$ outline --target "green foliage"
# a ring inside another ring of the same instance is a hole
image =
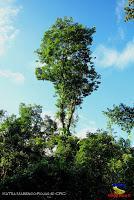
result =
[[[76,137],[72,136],[65,136],[55,135],[55,144],[57,147],[55,151],[51,156],[47,156],[43,157],[37,162],[33,162],[23,169],[14,174],[3,179],[0,185],[0,189],[4,191],[42,191],[46,192],[51,191],[62,191],[67,192],[67,196],[64,196],[65,199],[79,200],[82,199],[96,199],[98,191],[103,197],[103,200],[107,194],[112,192],[112,184],[122,182],[127,185],[127,191],[133,193],[134,178],[134,174],[133,170],[134,164],[134,151],[130,146],[125,144],[126,141],[122,139],[118,142],[111,136],[107,132],[99,131],[94,134],[89,134],[87,138],[80,140]],[[59,197],[55,197],[55,199],[59,199]]]
[[[124,145],[125,141],[125,139],[123,144],[115,141],[115,140],[112,136],[107,134],[106,132],[99,131],[95,134],[90,134],[87,139],[84,139],[79,142],[80,147],[76,154],[75,161],[75,165],[77,170],[77,174],[81,173],[80,174],[81,178],[84,178],[82,174],[84,173],[86,177],[86,182],[87,186],[85,184],[84,187],[88,187],[87,188],[87,192],[89,196],[92,193],[97,194],[97,192],[103,193],[106,194],[112,192],[111,187],[112,183],[117,183],[122,182],[127,184],[128,190],[132,192],[134,174],[132,168],[130,170],[129,165],[130,159],[131,161],[131,167],[133,166],[134,156],[131,151],[131,149],[129,145]],[[129,169],[132,176],[132,177],[129,176],[128,173]]]
[[[89,95],[98,88],[100,76],[96,72],[92,60],[92,53],[89,47],[92,45],[93,40],[92,36],[95,32],[95,28],[89,28],[85,27],[81,24],[73,22],[73,19],[65,17],[64,19],[58,18],[54,25],[51,27],[45,33],[41,43],[40,48],[36,51],[39,57],[39,61],[43,66],[36,68],[36,76],[38,80],[48,80],[54,84],[55,92],[58,97],[56,105],[58,108],[57,116],[61,122],[63,131],[69,133],[70,126],[72,125],[75,110],[78,105],[81,105],[83,98]]]
[[[117,106],[114,105],[113,109],[109,109],[109,107],[106,112],[103,113],[108,117],[110,124],[116,124],[120,126],[122,130],[127,132],[129,135],[134,127],[134,107],[127,106],[124,104],[119,104],[121,105]]]
[[[90,134],[90,135],[87,139],[83,139],[80,143],[79,142],[80,148],[76,155],[75,162],[77,168],[78,166],[78,170],[81,166],[83,168],[84,166],[85,170],[87,170],[90,175],[90,177],[95,181],[93,182],[98,183],[100,180],[100,185],[102,184],[102,180],[103,180],[103,184],[105,183],[108,187],[108,183],[110,186],[112,181],[113,180],[111,175],[109,172],[108,164],[111,158],[118,158],[120,157],[122,153],[118,144],[116,144],[116,143],[112,136],[108,135],[105,133],[99,131],[95,134]],[[111,178],[112,180],[109,179]]]
[[[55,153],[54,151],[54,156],[61,160],[64,164],[64,167],[69,168],[67,167],[71,168],[72,166],[72,164],[74,160],[75,155],[78,149],[78,143],[77,145],[78,139],[79,138],[72,136],[58,136],[56,139],[57,143],[57,147]]]
[[[133,20],[134,20],[134,0],[128,0],[128,2],[125,8],[126,18],[125,16],[126,21]]]
[[[3,111],[1,111],[1,115],[0,132],[1,144],[0,142],[1,152],[1,178],[4,178],[3,179],[8,176],[12,176],[14,174],[18,173],[18,171],[22,171],[26,168],[32,163],[35,163],[39,161],[42,157],[46,157],[46,149],[50,149],[49,148],[47,144],[50,137],[50,136],[55,134],[56,128],[56,122],[54,122],[51,118],[47,116],[43,119],[41,115],[42,113],[42,107],[37,105],[30,105],[26,106],[25,104],[21,104],[19,108],[19,116],[17,117],[14,115],[9,116]]]
[[[53,82],[58,97],[57,102],[58,111],[57,116],[63,126],[61,130],[57,128],[57,123],[48,116],[42,117],[42,107],[38,105],[30,105],[20,104],[19,111],[19,116],[13,115],[9,115],[4,111],[0,109],[0,141],[1,157],[0,164],[1,176],[0,191],[15,191],[19,192],[24,191],[46,192],[50,191],[52,192],[63,191],[68,194],[62,197],[63,200],[97,199],[98,193],[103,197],[100,199],[106,199],[106,195],[112,191],[112,184],[121,182],[125,183],[127,187],[127,191],[134,195],[134,148],[132,148],[129,141],[122,138],[117,141],[108,131],[99,130],[95,133],[88,133],[86,138],[80,139],[70,134],[70,127],[78,120],[74,116],[75,109],[82,104],[83,98],[87,96],[98,88],[100,76],[96,72],[92,61],[92,57],[90,49],[92,42],[92,36],[96,28],[88,28],[78,23],[74,23],[72,18],[58,18],[55,24],[45,33],[40,47],[37,51],[42,67],[36,69],[36,75],[38,80],[47,80]],[[123,104],[115,107],[104,112],[109,119],[111,124],[114,123],[119,125],[121,129],[130,133],[134,126],[134,109]],[[55,196],[54,199],[59,199],[59,196]]]

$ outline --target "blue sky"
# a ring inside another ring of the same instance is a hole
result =
[[[89,27],[96,26],[96,32],[92,46],[92,50],[96,58],[95,65],[97,70],[101,75],[101,84],[98,90],[84,100],[82,107],[82,110],[78,111],[80,117],[77,129],[81,136],[86,129],[93,130],[97,128],[106,128],[106,120],[102,113],[107,107],[111,108],[115,104],[124,103],[128,105],[132,105],[134,97],[134,91],[133,87],[134,83],[134,37],[133,22],[124,22],[124,13],[123,8],[126,2],[125,0],[110,1],[104,0],[99,1],[97,0],[54,0],[29,0],[0,0],[0,92],[0,109],[4,109],[11,113],[18,113],[18,108],[20,103],[23,102],[27,104],[39,104],[43,106],[43,110],[44,112],[52,115],[56,111],[53,85],[48,82],[37,81],[34,72],[36,65],[35,61],[37,58],[34,52],[39,46],[44,33],[55,21],[57,17],[70,16],[74,18],[74,21],[79,22]],[[119,135],[121,135],[121,131],[119,129]]]

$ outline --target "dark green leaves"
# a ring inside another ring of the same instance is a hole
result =
[[[134,20],[134,0],[128,0],[128,3],[125,8],[126,17],[126,21],[133,20]]]
[[[130,133],[131,131],[134,127],[134,107],[127,106],[124,104],[120,104],[119,106],[115,106],[115,104],[113,109],[108,109],[108,111],[103,113],[110,119],[111,123],[114,123],[120,126],[122,130],[128,132],[126,133]]]
[[[58,18],[55,23],[55,24],[51,26],[49,30],[45,32],[43,39],[42,39],[40,47],[37,51],[38,56],[39,60],[43,67],[36,68],[36,76],[38,80],[46,80],[50,81],[54,83],[55,92],[59,99],[57,101],[58,113],[61,112],[58,116],[62,124],[62,128],[68,131],[72,123],[73,115],[77,106],[83,102],[83,98],[91,94],[95,89],[96,91],[100,82],[100,77],[95,70],[92,60],[92,52],[90,51],[90,47],[92,44],[93,38],[92,36],[96,31],[95,27],[91,28],[88,28],[79,23],[75,23],[72,18],[64,18]]]

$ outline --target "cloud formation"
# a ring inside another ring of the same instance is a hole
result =
[[[121,69],[123,69],[131,64],[134,64],[134,40],[131,40],[133,41],[127,43],[125,47],[122,51],[120,51],[116,49],[107,47],[103,45],[99,45],[95,51],[96,61],[95,61],[97,66],[104,67],[115,67]]]
[[[79,120],[81,121],[82,125],[82,127],[81,125],[79,132],[78,130],[76,134],[74,134],[74,135],[81,139],[84,138],[86,138],[87,132],[95,133],[97,129],[96,122],[88,118],[83,115],[79,114]]]
[[[14,82],[19,83],[23,83],[25,79],[23,74],[18,72],[13,72],[9,70],[0,70],[0,77],[3,77],[9,79]]]
[[[19,30],[15,27],[14,22],[21,8],[19,7],[14,6],[13,1],[14,0],[0,0],[0,56],[2,56],[5,52],[7,47],[10,42],[11,41],[15,38]]]
[[[118,23],[121,21],[124,10],[125,2],[127,1],[123,0],[117,0],[117,3],[115,11],[116,16],[117,20],[117,24]]]
[[[0,4],[4,4],[2,5],[6,4],[9,4],[15,2],[17,0],[0,0]]]
[[[74,134],[74,135],[81,139],[86,138],[86,136],[88,132],[95,133],[97,129],[98,128],[93,127],[89,127],[87,128],[81,129],[79,132],[78,130],[76,134]]]

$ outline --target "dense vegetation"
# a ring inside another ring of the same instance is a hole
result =
[[[18,116],[13,115],[9,115],[3,110],[0,111],[0,133],[1,141],[0,145],[1,153],[1,177],[0,190],[3,191],[56,192],[58,191],[67,193],[67,195],[61,196],[54,196],[54,199],[83,200],[107,199],[106,195],[112,191],[112,183],[122,183],[126,184],[126,191],[134,194],[134,148],[131,147],[129,139],[125,140],[121,138],[117,141],[112,135],[110,131],[98,130],[94,133],[87,132],[87,138],[80,139],[73,135],[71,128],[75,124],[76,120],[74,115],[76,108],[80,107],[84,97],[89,95],[98,88],[100,77],[95,70],[92,60],[91,52],[89,47],[92,43],[92,35],[95,31],[95,28],[89,29],[78,23],[74,23],[72,19],[65,18],[63,19],[58,19],[54,25],[46,32],[43,38],[40,49],[36,50],[39,56],[39,60],[43,66],[36,69],[36,75],[38,80],[47,80],[53,82],[55,89],[57,98],[57,115],[58,123],[49,116],[42,116],[42,107],[38,105],[32,105],[20,104]],[[134,127],[134,109],[122,104],[105,112],[111,123],[116,123],[125,131],[131,135]]]
[[[67,135],[59,135],[55,122],[51,118],[47,116],[43,119],[41,116],[42,110],[40,106],[34,106],[22,104],[21,103],[19,113],[20,113],[19,118],[13,115],[9,116],[5,113],[1,111],[1,118],[0,130],[2,142],[1,145],[2,154],[1,163],[1,191],[66,191],[69,196],[63,198],[72,199],[94,199],[99,191],[101,195],[109,193],[112,191],[112,183],[122,182],[127,184],[127,191],[132,192],[134,184],[134,149],[130,145],[129,140],[120,139],[118,142],[110,135],[106,132],[99,130],[95,133],[87,133],[87,138],[81,140],[74,136]],[[55,150],[53,148],[57,146]]]

